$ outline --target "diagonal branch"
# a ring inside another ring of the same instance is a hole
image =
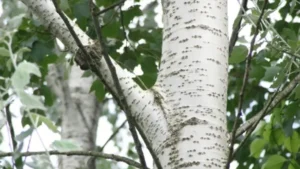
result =
[[[269,113],[273,108],[291,93],[292,90],[299,84],[300,80],[300,74],[298,74],[283,90],[279,92],[267,108],[266,113],[264,113],[264,110],[267,105],[253,117],[245,122],[244,124],[237,129],[236,136],[237,137],[239,136],[250,128],[254,124],[258,121],[263,114],[263,117]]]
[[[110,58],[106,49],[106,44],[105,46],[104,40],[101,33],[101,29],[99,25],[99,23],[96,17],[95,18],[95,13],[92,0],[89,0],[90,11],[93,19],[94,25],[98,39],[100,46],[101,49],[102,47],[102,54],[110,71],[114,84],[119,95],[118,99],[120,100],[121,106],[123,109],[126,115],[128,121],[129,127],[129,129],[132,135],[133,139],[135,143],[135,147],[142,165],[145,169],[147,168],[146,162],[143,151],[142,150],[142,145],[138,137],[138,134],[135,128],[136,123],[135,122],[134,117],[133,117],[129,106],[126,100],[124,93],[120,84],[116,70],[110,59]]]
[[[102,152],[103,152],[103,151],[106,146],[111,140],[113,138],[116,136],[120,129],[124,127],[127,121],[126,119],[113,133],[107,140],[104,144],[100,149],[99,151]]]
[[[96,13],[95,16],[101,15],[102,14],[114,8],[123,4],[125,4],[123,3],[127,0],[120,0],[120,1],[115,3],[104,9]]]
[[[229,43],[229,56],[231,55],[233,48],[235,45],[237,41],[239,32],[241,28],[241,25],[244,13],[247,11],[247,4],[248,0],[243,0],[241,6],[241,7],[237,16],[238,18],[239,16],[237,23],[237,24],[233,31],[232,32]]]
[[[260,23],[266,7],[266,5],[268,2],[268,0],[265,0],[263,5],[261,13],[257,21],[256,25],[257,25],[252,39],[250,45],[250,47],[248,55],[246,61],[246,66],[244,74],[242,87],[239,94],[238,113],[235,119],[232,132],[230,148],[229,149],[229,159],[228,157],[226,168],[229,169],[231,160],[232,159],[234,143],[235,141],[236,132],[238,127],[238,120],[240,117],[242,113],[242,107],[244,99],[244,95],[246,87],[247,87],[250,69],[251,62],[252,58],[252,54],[254,47],[255,41],[259,31],[260,25]]]
[[[265,105],[260,116],[256,122],[252,125],[250,129],[247,133],[245,137],[241,143],[240,143],[238,147],[235,151],[234,153],[233,151],[232,159],[230,160],[234,160],[233,159],[237,153],[243,146],[250,137],[250,136],[255,129],[256,127],[259,123],[264,117],[267,113],[267,111],[274,99],[278,93],[278,92],[280,88],[279,86],[278,88],[273,94]]]
[[[77,25],[72,23],[72,27],[76,33],[82,44],[87,51],[91,58],[84,55],[83,50],[79,48],[67,27],[65,23],[57,12],[51,0],[35,1],[37,0],[20,0],[32,11],[37,15],[42,22],[44,26],[48,28],[51,33],[56,37],[60,39],[69,51],[77,56],[80,55],[83,62],[88,64],[82,66],[88,66],[101,80],[107,89],[116,99],[121,108],[123,108],[120,100],[125,99],[119,96],[119,92],[116,88],[114,79],[108,66],[102,54],[102,49],[98,47],[100,42],[95,41],[88,37],[84,31],[80,29]],[[161,114],[160,109],[154,109],[155,105],[149,104],[153,102],[153,93],[142,89],[133,79],[135,75],[122,68],[112,59],[111,61],[118,76],[119,82],[122,88],[123,95],[125,95],[127,103],[130,104],[132,115],[135,119],[136,127],[140,133],[146,145],[154,159],[157,159],[155,163],[158,169],[163,168],[158,166],[159,162],[158,158],[154,157],[157,149],[158,151],[160,143],[168,136],[164,133],[168,133],[167,128],[162,128],[160,123],[155,123],[159,120],[157,114]],[[160,128],[159,132],[156,131],[157,128]],[[70,23],[72,21],[68,18],[67,18]],[[147,130],[147,134],[143,133]],[[144,98],[139,100],[138,98]]]
[[[28,152],[18,153],[19,156],[28,157],[26,156],[43,155],[47,153],[48,153],[51,155],[60,155],[75,156],[73,155],[80,156],[89,156],[107,159],[114,160],[119,162],[123,162],[131,166],[135,166],[133,167],[144,169],[144,168],[142,165],[135,161],[126,157],[118,156],[118,155],[102,153],[98,152],[88,151],[59,151],[53,150],[55,151],[47,151],[49,152],[42,151]],[[16,154],[13,152],[1,152],[0,154],[0,158],[3,157],[13,156]]]

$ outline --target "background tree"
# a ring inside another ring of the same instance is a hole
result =
[[[61,168],[93,167],[94,159],[89,156],[100,157],[96,163],[98,168],[116,168],[115,163],[107,162],[103,158],[119,160],[136,167],[145,168],[145,162],[134,127],[137,128],[151,153],[157,168],[221,168],[235,159],[238,163],[238,168],[299,168],[299,103],[298,47],[299,25],[297,15],[300,5],[296,0],[267,2],[267,0],[249,3],[245,0],[241,4],[241,9],[235,21],[227,50],[226,32],[227,27],[226,14],[226,1],[203,2],[199,5],[194,1],[163,1],[164,21],[164,34],[153,19],[156,15],[153,9],[158,5],[157,1],[151,2],[142,11],[137,0],[127,9],[119,10],[124,1],[97,1],[91,5],[88,0],[59,1],[56,13],[51,1],[23,1],[32,12],[25,13],[25,7],[19,1],[3,1],[4,12],[1,17],[1,66],[1,108],[9,129],[14,153],[0,153],[1,157],[14,155],[13,165],[22,168],[29,153],[20,154],[24,140],[41,124],[47,125],[52,131],[57,132],[60,125],[63,140],[54,142],[53,147],[60,151],[49,151],[43,152],[46,156],[35,159],[31,166],[35,168],[44,167],[49,161],[49,154],[63,154],[84,155],[62,158]],[[121,113],[112,113],[104,106],[111,97],[108,93],[112,94],[120,107],[124,110],[129,122],[129,128],[134,138],[136,150],[131,146],[128,150],[128,155],[135,159],[140,159],[139,163],[126,158],[101,153],[103,147],[96,147],[95,142],[96,126],[100,115],[107,117],[114,127]],[[12,115],[9,108],[13,99],[21,99],[22,126],[28,126],[22,133],[15,134]],[[226,97],[227,80],[226,67],[227,51],[229,51],[229,74],[228,97]],[[80,30],[71,21],[63,21],[60,9],[70,18],[75,18]],[[68,23],[74,30],[82,44],[76,42],[67,27]],[[125,70],[131,71],[140,66],[143,73],[137,77]],[[227,115],[227,127],[231,134],[231,139],[226,143],[225,115]],[[85,71],[82,79],[80,70],[73,64],[74,58],[82,69],[91,69]],[[109,54],[116,69],[116,74],[106,58]],[[100,7],[93,18],[90,14],[94,6]],[[64,47],[54,38],[58,38],[64,43]],[[10,161],[3,159],[7,168]],[[246,35],[238,35],[243,29]],[[93,150],[92,154],[81,150]],[[96,96],[90,95],[88,91],[93,91]],[[185,29],[176,28],[185,24]],[[144,22],[137,17],[144,16]],[[41,17],[41,23],[35,16]],[[102,43],[94,43],[96,39]],[[68,56],[73,52],[73,58]],[[182,91],[178,96],[176,91]],[[230,148],[227,154],[227,144]],[[201,146],[194,146],[199,142]],[[100,61],[100,52],[103,57]],[[227,114],[225,111],[227,101]]]

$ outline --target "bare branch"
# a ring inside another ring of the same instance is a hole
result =
[[[240,149],[246,142],[252,133],[255,129],[256,127],[263,118],[267,113],[267,111],[274,99],[278,93],[278,92],[280,88],[279,86],[278,88],[273,94],[268,101],[266,105],[262,110],[261,116],[259,118],[255,123],[256,124],[253,124],[247,134],[243,140],[239,145],[237,149],[236,149],[234,153],[233,151],[232,159],[234,158],[236,154]]]
[[[265,114],[264,113],[264,108],[260,111],[253,117],[245,122],[242,126],[239,127],[236,133],[236,137],[240,136],[243,132],[247,131],[250,127],[258,121],[262,115],[265,115],[272,110],[276,105],[289,95],[292,90],[297,86],[300,81],[300,74],[298,74],[283,90],[279,92],[270,104],[266,112],[268,112]]]
[[[101,15],[102,14],[118,6],[120,6],[127,0],[122,0],[118,2],[117,2],[106,8],[96,13],[95,16]]]
[[[51,155],[63,155],[72,156],[76,155],[77,156],[89,156],[107,159],[114,160],[119,162],[123,162],[134,167],[144,169],[144,166],[133,160],[126,157],[118,156],[118,155],[102,153],[98,152],[88,151],[59,151],[53,150],[55,151],[49,151],[47,152],[43,151],[29,152],[19,153],[17,154],[24,157],[38,155],[43,155],[47,153],[48,153]],[[13,152],[3,152],[5,153],[0,153],[0,157],[4,157],[13,156],[16,154]]]
[[[11,138],[13,149],[14,152],[18,151],[17,150],[18,143],[17,142],[15,139],[15,134],[14,127],[12,123],[12,116],[10,111],[9,108],[13,100],[9,102],[5,107],[6,117],[9,130],[9,134]],[[21,158],[17,158],[17,159],[12,158],[12,161],[13,165],[19,164],[17,165],[22,166],[23,164],[22,160]]]
[[[229,43],[229,56],[231,55],[233,48],[235,45],[238,38],[238,35],[241,28],[242,18],[244,17],[242,17],[247,10],[247,4],[248,0],[243,0],[241,6],[241,7],[237,16],[238,18],[239,16],[236,27],[234,29],[232,32]]]
[[[9,107],[11,103],[8,103],[5,108],[6,115],[7,121],[9,127],[11,140],[12,142],[14,152],[17,148],[17,143],[15,139],[15,135],[14,128],[12,122],[12,118],[11,113],[9,109]]]
[[[129,126],[129,130],[131,131],[132,136],[135,143],[135,147],[139,157],[141,164],[143,168],[147,168],[146,161],[142,150],[142,146],[140,141],[138,137],[137,130],[136,132],[135,125],[137,125],[135,121],[125,97],[119,81],[117,73],[115,68],[111,61],[107,51],[106,50],[106,46],[103,39],[101,32],[101,27],[100,29],[99,23],[95,15],[96,14],[94,10],[93,1],[89,0],[90,11],[93,19],[94,25],[98,39],[100,46],[99,46],[102,50],[102,54],[110,71],[114,84],[119,95],[119,98],[114,98],[120,100],[121,106],[123,109],[126,115],[128,122]]]
[[[113,139],[119,131],[120,129],[124,127],[127,121],[126,119],[113,133],[107,140],[102,147],[101,146],[100,152],[102,152],[107,144],[111,141],[112,137]]]
[[[233,148],[236,136],[236,132],[238,127],[238,120],[240,117],[242,113],[242,107],[244,99],[244,96],[245,90],[247,86],[249,76],[252,54],[256,38],[258,34],[260,26],[260,23],[266,7],[266,5],[268,2],[268,0],[265,0],[263,5],[262,10],[256,24],[257,25],[252,39],[250,45],[250,47],[248,55],[246,61],[246,66],[244,74],[242,87],[239,94],[238,113],[235,119],[232,132],[230,148],[229,149],[229,154],[226,166],[227,169],[229,169],[231,160],[232,160],[233,156]]]

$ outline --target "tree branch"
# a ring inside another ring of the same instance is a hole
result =
[[[286,97],[287,97],[294,88],[299,84],[300,80],[300,74],[298,74],[283,90],[279,92],[270,104],[270,105],[267,110],[265,114],[263,110],[266,108],[264,108],[260,111],[253,117],[245,122],[243,125],[238,128],[236,133],[236,137],[240,136],[243,132],[247,131],[250,127],[258,121],[262,115],[266,115],[267,114],[280,102]],[[265,107],[267,106],[266,104]]]
[[[15,134],[14,127],[12,121],[12,117],[11,113],[9,109],[10,106],[13,101],[10,101],[5,107],[6,116],[7,122],[9,129],[9,134],[11,138],[13,149],[14,152],[18,151],[17,150],[18,143],[17,142],[15,139]],[[12,158],[12,163],[17,167],[18,167],[17,164],[20,166],[23,166],[23,163],[21,158],[17,158],[17,159]]]
[[[17,143],[15,139],[15,135],[14,128],[12,122],[12,118],[11,113],[9,109],[9,107],[11,103],[8,103],[5,108],[6,115],[7,121],[9,127],[11,139],[13,147],[14,152],[17,148]]]
[[[88,65],[93,72],[99,77],[107,89],[114,97],[122,109],[122,104],[118,98],[125,99],[120,97],[115,85],[114,79],[111,75],[111,72],[105,60],[101,54],[104,51],[99,50],[98,42],[91,39],[87,36],[85,32],[80,29],[76,24],[72,25],[73,29],[85,48],[92,58],[91,60],[85,56],[77,45],[61,17],[57,13],[55,8],[51,0],[36,1],[34,0],[22,0],[22,2],[32,10],[41,20],[44,26],[48,28],[55,37],[59,38],[70,52],[77,55],[82,55],[85,62],[89,62]],[[148,91],[142,90],[136,82],[132,79],[135,75],[122,68],[113,60],[111,61],[118,75],[118,79],[124,93],[127,103],[136,105],[130,107],[134,117],[139,119],[134,122],[140,124],[135,126],[140,133],[147,147],[152,155],[156,165],[160,169],[158,165],[159,161],[157,157],[155,157],[155,151],[159,144],[152,144],[163,139],[162,137],[168,137],[162,133],[169,132],[163,127],[159,132],[162,136],[159,138],[152,133],[156,133],[155,128],[160,127],[160,123],[154,123],[158,120],[156,115],[160,113],[159,110],[153,111],[153,105],[148,104],[153,101],[153,94]],[[140,100],[136,99],[142,97],[143,99]],[[142,133],[147,130],[147,134]],[[68,19],[70,23],[71,19]]]
[[[101,15],[102,14],[114,8],[123,4],[126,0],[122,0],[118,2],[117,2],[106,8],[96,13],[95,16]]]
[[[83,45],[76,34],[68,19],[61,10],[58,6],[57,2],[55,1],[57,0],[52,0],[53,3],[57,13],[59,14],[61,18],[64,22],[71,34],[75,41],[77,45],[81,50],[82,52],[85,56],[87,58],[91,60],[92,60],[91,56],[89,54],[86,49],[85,49]],[[86,70],[89,68],[87,67],[86,62],[82,62],[78,60],[77,59],[75,56],[75,61],[76,61],[78,65],[79,64],[81,69]]]
[[[238,14],[237,16],[238,18],[239,16],[237,25],[232,32],[229,43],[229,56],[231,55],[233,48],[235,45],[238,38],[238,35],[240,30],[243,17],[242,17],[247,10],[247,4],[248,0],[243,0]]]
[[[146,169],[147,167],[146,161],[142,149],[142,145],[138,137],[137,130],[136,132],[135,125],[136,125],[135,121],[125,97],[124,93],[121,87],[116,70],[110,59],[110,58],[106,49],[106,44],[105,46],[104,40],[101,33],[101,29],[98,22],[97,18],[95,16],[96,14],[94,10],[93,1],[89,0],[90,7],[90,11],[93,19],[94,25],[98,39],[102,53],[110,71],[114,84],[119,95],[118,99],[120,100],[121,106],[123,108],[128,121],[129,126],[129,130],[131,131],[132,136],[135,143],[135,147],[139,157],[142,166]]]
[[[127,121],[126,119],[113,133],[107,140],[104,144],[100,149],[99,151],[102,152],[103,152],[103,151],[105,147],[110,141],[113,137],[114,138],[119,131],[120,129],[124,127]]]
[[[263,5],[262,10],[256,24],[257,25],[252,39],[250,45],[250,47],[248,55],[246,61],[246,66],[244,74],[242,87],[239,94],[238,113],[235,119],[232,132],[230,148],[229,149],[229,156],[227,161],[226,168],[229,169],[231,160],[232,160],[233,154],[233,150],[237,128],[238,128],[238,121],[242,113],[242,107],[244,99],[244,96],[245,90],[247,86],[249,76],[251,61],[252,57],[252,53],[254,48],[255,41],[259,31],[260,25],[260,23],[266,7],[266,5],[268,2],[268,0],[265,0]]]
[[[98,152],[88,151],[59,151],[53,150],[55,151],[49,151],[47,152],[51,155],[60,155],[75,156],[73,155],[80,156],[91,156],[96,157],[113,160],[120,162],[123,162],[129,165],[139,168],[143,169],[144,168],[142,165],[135,161],[126,157],[118,156],[118,155],[102,153]],[[19,153],[17,154],[24,157],[28,156],[39,155],[43,155],[47,153],[44,151],[37,151],[35,152],[27,152]],[[5,153],[0,153],[0,157],[4,157],[13,156],[16,154],[13,152],[3,152]]]
[[[238,151],[239,151],[242,146],[243,148],[243,146],[246,142],[259,123],[264,117],[267,113],[267,111],[274,99],[278,93],[278,92],[280,88],[279,86],[278,88],[273,94],[270,98],[265,106],[262,110],[261,116],[259,118],[251,127],[249,132],[247,134],[243,140],[239,145],[235,152],[233,152],[232,159],[230,160],[234,160],[233,159]]]

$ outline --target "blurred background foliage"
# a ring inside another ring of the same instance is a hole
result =
[[[16,133],[18,152],[23,149],[23,141],[31,135],[34,128],[31,118],[38,119],[37,127],[43,123],[53,132],[57,132],[60,125],[60,114],[54,109],[57,105],[55,96],[48,87],[45,82],[49,64],[64,64],[66,69],[70,69],[69,52],[60,49],[57,41],[32,13],[28,12],[26,8],[19,0],[3,0],[2,5],[3,12],[0,19],[0,110],[4,110],[14,99],[19,98],[24,108],[20,110],[22,117],[22,125],[25,130],[21,133]],[[300,46],[299,35],[300,24],[299,20],[300,2],[296,0],[276,0],[270,2],[267,6],[257,41],[255,45],[248,84],[245,93],[245,98],[242,109],[243,113],[239,125],[255,115],[262,109],[268,97],[278,88],[282,89],[285,85],[299,73]],[[162,29],[155,19],[159,14],[157,8],[159,3],[156,1],[134,0],[129,7],[115,8],[99,15],[103,35],[107,44],[110,56],[114,59],[124,68],[137,74],[136,82],[145,89],[149,88],[155,83],[161,55],[162,41]],[[300,110],[299,106],[300,89],[298,85],[287,98],[277,105],[259,126],[240,150],[235,158],[237,169],[300,169],[300,155],[299,151],[300,143],[299,128]],[[255,28],[254,24],[258,18],[263,1],[260,0],[256,3],[248,6],[249,8],[243,17],[241,34],[229,58],[229,81],[227,110],[228,120],[228,129],[232,130],[236,110],[239,100],[239,94],[245,69],[245,59],[248,53],[250,41]],[[94,29],[86,0],[60,0],[60,7],[69,17],[77,20],[77,24],[92,38],[97,38]],[[101,102],[108,104],[115,104],[99,80],[95,80],[91,86],[91,90]],[[19,168],[26,165],[35,169],[45,168],[48,164],[47,157],[33,157],[30,163],[19,160]],[[121,113],[115,105],[113,111],[108,109],[101,114],[112,124],[114,130],[118,127],[117,122]],[[111,161],[98,159],[96,168],[125,168]],[[116,0],[96,0],[95,5],[101,10],[120,1]],[[119,151],[124,151],[122,145],[123,137],[116,137],[112,140]],[[133,144],[128,142],[127,156],[137,159]],[[11,161],[7,158],[2,158],[0,165],[11,168]],[[0,121],[0,127],[5,128],[6,121],[4,112],[1,112]],[[90,71],[85,71],[82,77],[93,76]],[[62,147],[69,147],[69,143],[60,142]],[[1,134],[0,143],[7,136]],[[237,144],[245,137],[241,136],[237,139]],[[146,4],[142,8],[139,4]],[[235,27],[235,23],[229,27]],[[39,100],[42,95],[43,101]],[[98,145],[100,149],[102,145]]]

